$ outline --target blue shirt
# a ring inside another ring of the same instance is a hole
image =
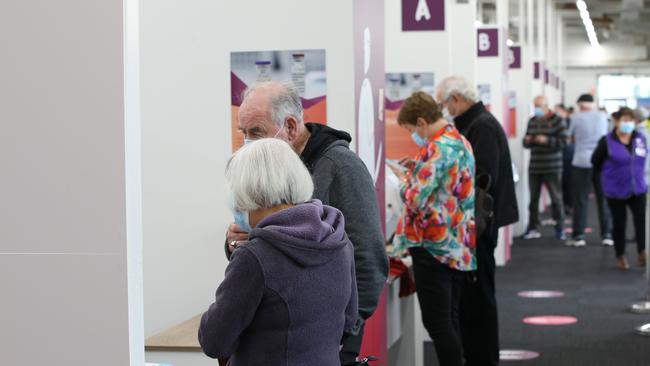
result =
[[[607,134],[608,124],[607,117],[605,113],[598,111],[587,111],[575,113],[571,117],[571,125],[569,131],[569,135],[575,137],[575,151],[572,163],[573,166],[581,168],[592,168],[591,157],[600,139]]]

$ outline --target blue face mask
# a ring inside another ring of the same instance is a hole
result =
[[[255,141],[255,140],[245,138],[244,141],[244,145],[247,145]]]
[[[252,231],[252,229],[249,223],[249,217],[248,212],[236,211],[234,213],[234,218],[235,222],[243,231],[248,232]]]
[[[422,137],[414,131],[411,135],[412,138],[415,144],[421,147],[422,147],[426,146],[428,141],[424,138]]]
[[[543,109],[540,107],[535,107],[534,110],[534,114],[536,117],[540,117],[544,115],[545,114]]]
[[[635,122],[631,121],[623,121],[625,122],[620,122],[618,129],[621,133],[626,134],[631,134],[635,129]]]

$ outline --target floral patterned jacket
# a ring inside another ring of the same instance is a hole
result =
[[[449,124],[436,132],[418,154],[414,168],[408,173],[406,181],[401,185],[401,196],[405,204],[404,211],[398,223],[394,240],[394,255],[402,257],[407,254],[408,248],[417,246],[426,248],[437,260],[453,269],[464,271],[471,271],[476,269],[475,249],[476,245],[475,230],[474,176],[475,162],[470,144],[453,125]]]

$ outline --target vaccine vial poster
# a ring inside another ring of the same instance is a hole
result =
[[[386,130],[386,158],[396,160],[406,157],[412,158],[416,156],[419,150],[418,146],[413,142],[410,134],[405,129],[400,127],[397,120],[402,104],[413,92],[422,91],[434,96],[434,75],[432,72],[424,73],[387,73],[385,82],[386,88],[385,108]]]
[[[491,92],[491,88],[490,84],[479,84],[478,87],[479,97],[480,101],[484,104],[485,108],[489,111],[491,110],[492,98]]]
[[[315,122],[325,124],[327,120],[326,115],[326,55],[324,49],[310,50],[257,51],[249,52],[231,52],[231,123],[232,145],[233,152],[243,145],[243,136],[237,129],[238,113],[245,90],[254,83],[268,81],[292,82],[297,87],[301,94],[305,122]]]

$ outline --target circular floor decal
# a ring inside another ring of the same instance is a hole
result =
[[[500,361],[511,361],[530,360],[539,357],[539,353],[533,351],[523,350],[500,350]]]
[[[553,325],[551,326],[560,325],[568,325],[577,323],[577,318],[570,316],[563,316],[548,315],[544,316],[539,316],[527,317],[523,319],[523,323],[531,325]]]
[[[518,296],[526,298],[550,298],[563,297],[565,293],[558,291],[522,291],[518,293]]]

